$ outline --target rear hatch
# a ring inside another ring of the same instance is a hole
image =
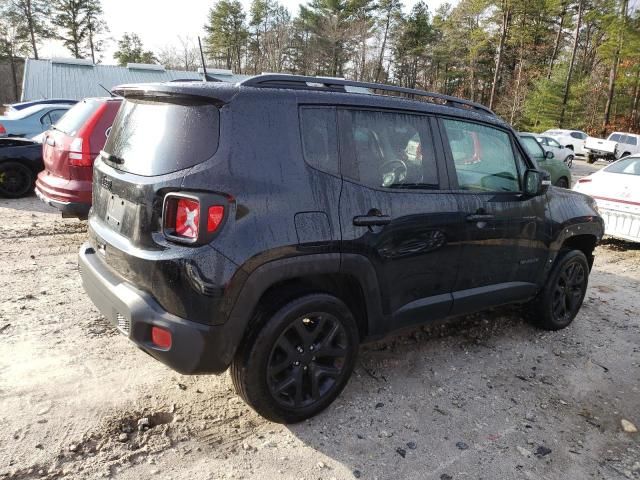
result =
[[[73,144],[76,139],[79,132],[83,127],[96,113],[104,104],[104,101],[99,99],[86,99],[73,106],[46,134],[43,143],[43,158],[45,169],[49,174],[66,179],[75,178],[74,169],[71,164],[69,156],[71,150],[77,150]],[[90,152],[97,156],[99,152]]]
[[[147,92],[138,96],[129,94],[121,106],[103,150],[96,162],[93,181],[93,207],[91,216],[92,226],[95,235],[123,250],[127,250],[132,246],[150,249],[162,249],[162,239],[160,223],[164,197],[168,192],[178,190],[190,168],[207,161],[214,155],[218,147],[219,131],[219,103],[211,98],[174,94],[155,94]]]

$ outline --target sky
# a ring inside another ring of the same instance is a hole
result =
[[[164,47],[177,42],[177,36],[189,36],[195,40],[198,35],[204,36],[203,27],[207,19],[208,12],[215,0],[184,0],[180,3],[173,0],[102,0],[106,21],[110,29],[109,35],[112,39],[103,54],[102,63],[107,64],[115,63],[112,57],[116,47],[116,41],[126,32],[133,32],[139,35],[146,49],[157,51]],[[61,46],[59,42],[49,41],[44,44],[39,53],[45,58],[70,56],[69,52]],[[301,0],[279,0],[293,14],[297,13]],[[430,10],[434,11],[442,2],[442,0],[427,0]],[[418,0],[404,0],[405,9],[411,8]],[[252,0],[240,0],[247,12]]]

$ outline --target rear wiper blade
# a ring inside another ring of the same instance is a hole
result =
[[[120,165],[124,163],[124,159],[123,158],[109,153],[104,151],[105,150],[101,150],[100,154],[103,159],[112,163]]]
[[[392,188],[417,189],[434,188],[434,185],[427,184],[423,183],[395,183],[387,186],[385,187],[390,188]]]

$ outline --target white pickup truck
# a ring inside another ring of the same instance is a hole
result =
[[[606,140],[593,137],[588,137],[585,142],[585,148],[587,155],[587,163],[593,163],[598,159],[603,159],[609,161],[614,161],[620,158],[636,153],[640,153],[640,135],[623,132],[612,132]]]
[[[585,147],[587,158],[587,162],[591,164],[596,162],[599,159],[610,161],[616,160],[618,157],[618,146],[616,141],[601,139],[594,137],[588,137],[585,142]]]

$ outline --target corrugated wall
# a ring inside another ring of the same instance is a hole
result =
[[[105,96],[106,92],[101,88],[100,84],[109,89],[121,84],[136,83],[163,82],[180,79],[201,79],[201,75],[195,72],[169,70],[161,71],[147,70],[105,65],[96,65],[90,66],[56,63],[49,60],[39,60],[27,59],[25,70],[22,97],[22,101],[27,101],[45,98],[56,98],[79,99],[95,96]],[[213,75],[224,81],[237,82],[247,77],[242,75],[221,76]]]

